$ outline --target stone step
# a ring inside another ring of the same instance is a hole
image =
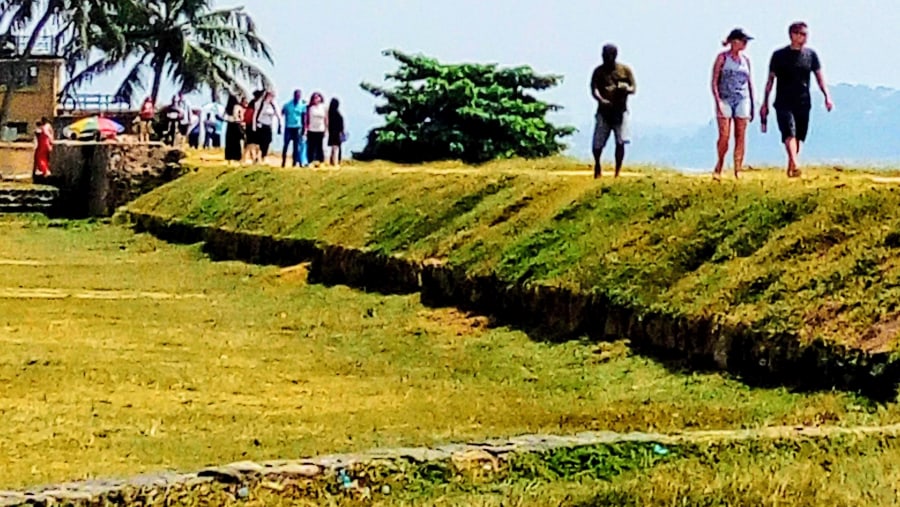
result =
[[[29,183],[33,181],[33,176],[31,171],[23,172],[14,173],[10,173],[0,174],[0,182],[5,183],[7,182],[12,183]]]
[[[55,201],[59,194],[59,190],[55,187],[47,185],[42,185],[27,183],[20,183],[2,182],[0,185],[0,212],[46,211],[53,207]]]

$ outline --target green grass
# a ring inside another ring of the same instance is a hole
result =
[[[542,162],[505,161],[477,169],[441,165],[407,168],[382,164],[358,165],[339,171],[205,168],[139,199],[129,208],[184,221],[322,241],[415,259],[438,258],[471,274],[493,274],[511,283],[545,283],[601,293],[612,301],[640,311],[691,317],[710,316],[731,327],[797,335],[802,343],[822,341],[872,353],[895,352],[900,324],[900,266],[896,254],[900,232],[900,185],[861,171],[809,168],[803,181],[789,181],[775,170],[746,172],[742,181],[713,184],[709,179],[644,168],[618,180],[592,181],[581,164],[550,159],[541,173]]]
[[[632,355],[624,344],[598,344],[576,341],[555,345],[532,340],[527,335],[453,310],[424,308],[415,296],[386,296],[306,284],[303,267],[287,269],[208,260],[197,245],[175,246],[100,222],[57,222],[35,217],[0,217],[0,224],[0,332],[0,488],[176,468],[182,470],[246,459],[285,459],[395,445],[424,445],[538,432],[567,434],[587,430],[659,430],[753,427],[786,424],[875,424],[900,420],[896,404],[880,405],[843,393],[796,394],[784,389],[753,389],[719,374],[678,373],[646,358]],[[31,290],[52,288],[74,296],[63,299],[26,299]],[[153,293],[160,297],[126,299],[137,292]]]
[[[611,481],[588,477],[567,481],[521,482],[501,485],[475,492],[466,492],[451,488],[435,488],[430,499],[419,502],[434,505],[524,505],[617,506],[630,507],[683,505],[698,506],[748,505],[761,506],[792,506],[815,505],[844,506],[899,504],[894,485],[898,482],[897,441],[843,441],[822,443],[775,443],[701,446],[684,450],[685,456],[656,466],[627,472]]]
[[[900,506],[897,491],[900,445],[895,438],[843,437],[829,440],[756,442],[693,445],[671,448],[668,456],[657,456],[645,445],[626,445],[555,452],[541,457],[521,457],[496,472],[475,471],[453,467],[411,466],[399,478],[391,470],[359,470],[365,484],[370,485],[368,495],[358,489],[343,491],[333,477],[317,482],[266,482],[249,487],[247,498],[238,500],[235,487],[220,486],[192,491],[177,490],[167,492],[165,505],[252,505],[285,506],[289,505],[394,506],[426,505],[445,506],[499,506],[520,505],[586,507],[600,506],[633,507],[656,506],[796,506],[819,505],[855,507],[861,505]]]
[[[627,472],[611,481],[589,477],[566,481],[522,482],[503,484],[473,492],[461,491],[457,488],[435,488],[429,498],[415,501],[432,505],[471,505],[490,506],[513,505],[564,505],[582,507],[605,506],[639,507],[648,506],[724,506],[728,505],[779,506],[821,505],[855,507],[861,505],[900,506],[895,485],[898,480],[898,444],[896,440],[860,440],[845,439],[831,442],[791,442],[726,445],[705,445],[683,450],[684,455],[657,466]],[[400,500],[384,504],[407,505],[414,503]]]

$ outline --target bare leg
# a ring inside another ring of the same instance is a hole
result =
[[[728,144],[731,128],[731,119],[726,117],[717,117],[718,132],[717,149],[717,162],[714,171],[713,177],[717,180],[721,178],[721,174],[723,169],[725,156],[728,150]]]
[[[734,166],[734,173],[736,178],[738,178],[740,173],[743,169],[743,164],[746,146],[746,138],[745,134],[748,126],[749,120],[745,118],[739,118],[734,120]]]
[[[788,177],[793,177],[797,176],[797,167],[798,145],[797,138],[790,137],[785,141],[785,145],[788,158],[788,162],[787,173]]]
[[[600,178],[602,173],[601,166],[601,158],[602,150],[595,149],[593,150],[594,162],[594,178],[596,179]]]
[[[623,163],[625,155],[625,143],[617,143],[615,153],[615,177],[619,176]]]

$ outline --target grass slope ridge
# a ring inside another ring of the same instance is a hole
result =
[[[759,341],[754,346],[762,351],[786,348],[788,355],[803,355],[806,346],[816,344],[848,351],[847,360],[867,362],[873,356],[871,376],[881,376],[886,364],[894,364],[900,326],[900,261],[895,254],[900,245],[900,191],[893,185],[876,183],[862,174],[821,171],[801,182],[788,182],[774,174],[757,173],[737,184],[712,185],[707,180],[660,172],[598,183],[562,173],[504,170],[509,166],[464,172],[390,171],[364,168],[335,172],[203,169],[136,200],[128,210],[191,224],[314,241],[375,252],[416,262],[435,259],[468,276],[492,276],[511,286],[549,285],[593,295],[643,315],[663,315],[673,319],[701,320],[711,323],[710,334],[721,328],[744,331]]]

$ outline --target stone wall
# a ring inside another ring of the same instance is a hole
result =
[[[25,491],[0,491],[0,507],[53,506],[90,506],[236,505],[263,505],[265,500],[279,499],[278,505],[289,502],[305,505],[317,500],[319,504],[379,505],[398,487],[421,486],[422,477],[434,477],[436,486],[447,480],[464,482],[466,477],[476,477],[481,485],[501,483],[509,479],[514,460],[529,455],[548,462],[562,463],[573,473],[589,475],[597,465],[610,467],[604,477],[630,470],[627,461],[637,459],[645,466],[692,455],[726,445],[752,447],[764,442],[784,444],[845,438],[890,440],[900,434],[900,425],[861,427],[809,426],[788,426],[753,429],[686,431],[672,435],[649,433],[586,432],[569,436],[534,434],[462,444],[449,444],[432,447],[385,448],[350,454],[335,454],[296,460],[242,461],[189,473],[168,472],[144,475],[130,479],[94,480],[32,488]],[[534,470],[519,468],[519,480],[537,480],[538,476],[528,476]]]
[[[180,162],[183,157],[182,151],[157,143],[104,143],[64,141],[55,143],[51,158],[51,176],[47,178],[35,178],[35,182],[58,187],[60,192],[54,210],[59,215],[69,217],[109,216],[120,206],[149,191],[182,175],[184,170]]]
[[[5,180],[30,179],[33,170],[34,160],[34,143],[16,143],[0,142],[0,179]]]

